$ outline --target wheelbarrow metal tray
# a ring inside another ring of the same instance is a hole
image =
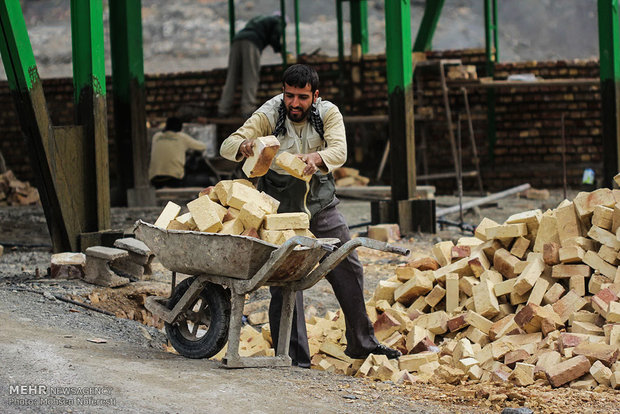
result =
[[[270,256],[279,246],[251,237],[192,231],[172,230],[166,230],[140,220],[135,224],[135,236],[149,247],[163,265],[169,270],[190,275],[208,274],[229,277],[237,279],[250,279],[266,263]],[[318,262],[325,252],[320,249],[313,249],[298,245],[286,261],[277,269],[269,281],[274,282],[295,281],[306,275]]]

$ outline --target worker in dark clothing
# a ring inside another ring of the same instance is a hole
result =
[[[235,90],[241,78],[242,82],[241,105],[240,104],[241,114],[244,118],[248,118],[256,108],[256,97],[260,76],[260,56],[266,46],[271,46],[276,53],[280,53],[282,32],[281,17],[276,15],[270,16],[258,16],[251,19],[242,30],[235,35],[232,42],[230,51],[227,76],[218,107],[218,116],[225,117],[231,115]]]

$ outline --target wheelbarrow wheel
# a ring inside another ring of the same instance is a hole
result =
[[[175,350],[185,357],[198,359],[211,357],[219,352],[226,345],[227,340],[231,310],[230,293],[220,285],[208,283],[193,304],[172,324],[166,323],[165,328],[167,336]],[[181,298],[195,279],[189,278],[184,280],[176,286],[168,303],[168,308],[172,309]]]

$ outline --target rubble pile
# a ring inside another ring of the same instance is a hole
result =
[[[276,245],[280,245],[290,238],[298,235],[310,237],[314,237],[309,228],[309,219],[307,213],[277,213],[279,202],[264,192],[259,192],[250,181],[243,179],[222,180],[214,186],[208,187],[201,191],[198,198],[188,203],[187,208],[188,212],[181,214],[182,207],[172,202],[168,203],[155,223],[156,226],[170,230],[187,230],[254,237]]]
[[[378,339],[385,345],[399,349],[404,355],[398,360],[388,360],[383,356],[370,355],[366,360],[352,360],[343,353],[345,324],[340,312],[328,312],[324,318],[312,317],[308,322],[308,334],[314,368],[339,373],[401,383],[426,381],[456,384],[466,381],[481,382],[502,382],[525,386],[536,383],[585,389],[597,387],[620,388],[620,364],[617,360],[620,346],[620,274],[618,270],[620,243],[620,190],[599,189],[590,193],[582,192],[572,201],[565,200],[554,209],[544,212],[536,210],[515,214],[500,224],[486,218],[481,221],[473,237],[462,237],[455,245],[450,240],[437,243],[432,250],[432,257],[418,258],[398,267],[393,277],[380,282],[367,306]]]
[[[0,206],[30,205],[40,203],[39,194],[36,188],[31,186],[29,182],[24,182],[17,179],[12,171],[9,170],[0,175]]]

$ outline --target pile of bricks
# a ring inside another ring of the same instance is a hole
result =
[[[366,306],[378,339],[386,345],[401,350],[404,354],[398,361],[372,355],[365,360],[351,360],[343,354],[345,322],[340,313],[329,312],[325,318],[312,317],[307,323],[314,368],[352,375],[396,382],[435,381],[457,384],[467,380],[475,382],[509,382],[522,386],[538,383],[587,389],[599,386],[620,388],[620,364],[617,360],[620,346],[620,270],[620,190],[599,189],[590,193],[582,192],[572,201],[565,200],[552,211],[533,210],[513,215],[501,224],[485,218],[476,229],[475,237],[462,237],[455,245],[450,241],[442,241],[432,248],[433,257],[419,258],[397,268],[394,276],[380,283]]]
[[[172,202],[168,203],[154,224],[159,227],[170,230],[196,231],[254,237],[276,245],[280,245],[290,238],[298,235],[310,237],[314,237],[309,229],[309,216],[305,213],[277,213],[279,202],[264,192],[258,192],[250,181],[243,179],[223,180],[215,185],[204,189],[197,198],[187,204],[187,213],[181,214],[182,207]]]
[[[40,203],[39,194],[36,188],[31,186],[29,182],[24,182],[17,179],[11,170],[10,170],[0,175],[0,206],[5,205],[15,206],[18,205],[30,205]]]

